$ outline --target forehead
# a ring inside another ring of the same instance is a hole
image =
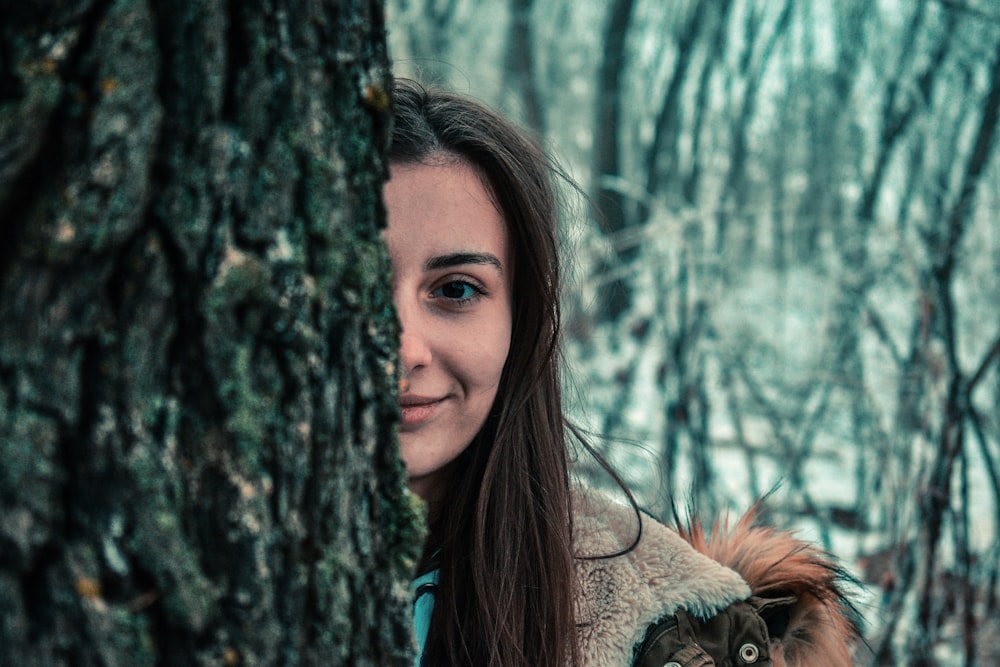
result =
[[[388,217],[388,225],[385,235],[394,264],[401,264],[405,261],[423,262],[434,256],[458,252],[490,252],[508,264],[508,235],[505,222],[477,171],[462,160],[450,160],[427,164],[390,164],[390,178],[383,189]]]

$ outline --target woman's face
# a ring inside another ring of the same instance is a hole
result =
[[[402,325],[400,355],[407,381],[400,397],[402,416],[399,437],[410,489],[428,501],[439,498],[447,466],[463,452],[484,424],[493,403],[510,346],[512,322],[511,269],[506,224],[473,168],[457,160],[435,165],[392,165],[384,193],[389,225],[384,235],[392,262],[394,300]]]

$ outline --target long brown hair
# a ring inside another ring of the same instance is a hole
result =
[[[513,324],[511,345],[494,405],[484,427],[456,462],[438,514],[432,520],[425,558],[441,569],[423,665],[458,664],[555,667],[575,662],[572,534],[568,467],[559,376],[560,283],[557,234],[558,206],[552,176],[559,172],[535,141],[495,112],[467,98],[400,79],[394,89],[395,122],[389,152],[389,162],[401,164],[437,163],[454,158],[475,168],[507,224],[513,259]]]

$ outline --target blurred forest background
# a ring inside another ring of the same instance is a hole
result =
[[[569,193],[565,237],[572,267],[565,312],[570,398],[579,421],[605,438],[598,441],[649,509],[664,516],[690,501],[704,518],[742,510],[771,489],[769,520],[823,543],[863,580],[867,647],[858,665],[1000,665],[1000,421],[1000,138],[1000,3],[989,0],[388,0],[389,36],[395,72],[472,94],[538,132],[590,199]],[[604,480],[581,459],[581,474]]]

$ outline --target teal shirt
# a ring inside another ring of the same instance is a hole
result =
[[[414,626],[418,649],[415,665],[419,667],[421,662],[430,624],[438,582],[439,570],[435,569],[420,576],[412,581],[411,586],[414,597]]]

